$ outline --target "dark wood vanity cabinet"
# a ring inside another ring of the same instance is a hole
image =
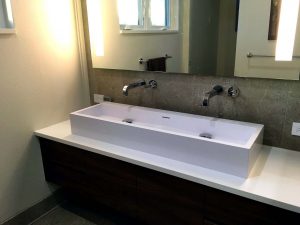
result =
[[[165,224],[180,225],[186,224],[193,225],[201,225],[203,220],[202,216],[203,214],[203,186],[168,175],[147,169],[142,168],[139,170],[137,187],[138,193],[138,215],[141,221],[143,221],[147,224],[155,225],[160,224],[167,225]]]
[[[76,194],[79,198],[83,198],[105,207],[112,209],[137,220],[142,224],[155,225],[293,225],[300,224],[300,214],[295,213],[251,200],[172,176],[138,166],[108,157],[46,139],[40,138],[44,168],[46,180],[60,185],[66,190]]]
[[[205,219],[203,225],[220,225],[222,224],[218,224],[214,222],[207,219]]]
[[[93,153],[45,139],[40,139],[41,148],[46,180],[55,183],[80,195],[79,198],[86,198],[90,197],[92,201],[99,202],[103,205],[130,216],[135,216],[137,212],[137,192],[136,188],[137,182],[137,169],[138,167],[131,164]]]
[[[300,224],[300,214],[295,213],[252,200],[232,194],[222,191],[207,187],[205,190],[205,217],[212,219],[213,223],[211,224],[222,225],[281,225]]]

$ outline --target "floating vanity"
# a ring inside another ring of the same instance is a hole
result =
[[[298,224],[300,219],[300,197],[299,193],[300,183],[300,153],[261,145],[263,126],[259,125],[146,108],[113,103],[104,103],[72,113],[69,120],[34,132],[40,140],[46,179],[62,186],[76,197],[84,198],[113,209],[147,224],[178,225],[189,224],[220,225],[271,225]]]

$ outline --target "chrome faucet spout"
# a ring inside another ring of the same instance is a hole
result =
[[[128,95],[129,90],[137,87],[143,86],[147,85],[146,84],[145,80],[140,80],[142,81],[135,82],[124,86],[122,92],[123,90],[123,95],[125,96],[129,96]]]
[[[224,89],[221,85],[218,85],[214,86],[212,90],[206,93],[205,94],[202,104],[202,106],[208,106],[209,104],[210,99],[215,96],[218,95],[220,95],[224,90]]]

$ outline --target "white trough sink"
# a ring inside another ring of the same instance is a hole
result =
[[[241,177],[248,177],[261,148],[263,132],[263,125],[221,119],[181,113],[116,103],[104,102],[104,103],[80,110],[70,114],[72,134],[78,135],[122,146],[136,150],[184,162],[219,171]]]

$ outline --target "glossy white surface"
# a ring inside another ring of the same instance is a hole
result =
[[[70,120],[34,132],[38,136],[76,147],[89,151],[114,158],[155,170],[218,189],[261,202],[296,212],[300,213],[300,195],[298,194],[300,189],[300,152],[296,152],[279,148],[264,146],[251,174],[249,178],[245,179],[186,163],[143,152],[114,145],[104,142],[71,134]]]
[[[263,129],[263,125],[220,119],[162,110],[107,102],[99,104],[70,114],[72,133],[78,135],[99,140],[113,144],[180,161],[216,170],[242,177],[248,177],[250,171],[256,159],[261,146]],[[211,135],[211,139],[200,137],[201,134]],[[133,123],[127,123],[123,121],[128,118]]]

